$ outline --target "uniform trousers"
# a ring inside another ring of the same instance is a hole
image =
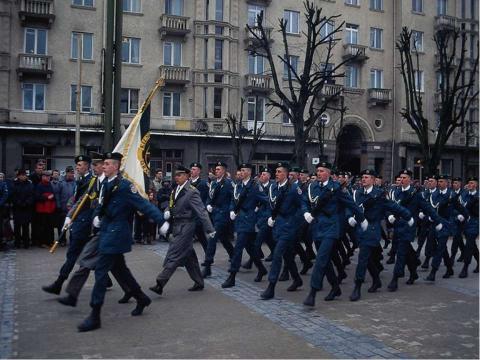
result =
[[[226,224],[216,225],[215,228],[216,232],[214,237],[208,239],[207,250],[205,256],[205,264],[210,265],[214,262],[214,257],[216,252],[217,242],[219,239],[231,259],[233,257],[234,249],[232,243],[230,242],[229,235],[230,228],[227,222]]]
[[[257,268],[262,268],[263,264],[260,259],[259,255],[254,250],[255,236],[256,236],[255,232],[237,232],[237,238],[235,243],[234,252],[231,262],[229,272],[238,272],[240,268],[244,248],[250,256],[254,263]]]
[[[332,252],[336,242],[337,242],[337,239],[333,237],[324,237],[322,238],[314,239],[314,241],[317,251],[315,262],[312,272],[311,279],[311,287],[319,291],[322,287],[323,282],[323,278],[326,274],[327,279],[332,286],[336,285],[338,281],[337,277],[334,271],[333,265],[331,259]]]

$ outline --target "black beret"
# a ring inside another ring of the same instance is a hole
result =
[[[376,170],[370,169],[366,169],[361,172],[361,175],[368,175],[376,177],[377,175],[375,171]]]
[[[95,152],[91,152],[90,155],[91,153],[91,158],[93,163],[100,162],[104,161],[103,160],[103,155],[101,153]]]
[[[295,172],[300,173],[302,169],[301,168],[297,166],[293,166],[290,171],[293,172]]]
[[[383,176],[379,175],[376,177],[379,179],[383,179]]]
[[[175,171],[174,169],[175,174],[186,173],[186,174],[190,174],[190,169],[182,165],[178,165],[177,167],[176,165]]]
[[[473,181],[478,182],[478,177],[472,176],[471,176],[467,178],[467,182]]]
[[[316,177],[316,173],[312,173],[311,172],[310,177]]]
[[[197,168],[202,169],[202,165],[201,164],[197,162],[194,162],[190,164],[190,168],[195,167],[199,167]]]
[[[288,162],[279,162],[276,164],[276,168],[282,167],[286,169],[288,170],[286,171],[290,171],[290,167]]]
[[[74,163],[78,163],[80,161],[84,161],[90,163],[91,163],[91,158],[89,156],[85,155],[78,155],[80,156],[76,156],[74,161],[76,162]]]
[[[272,174],[272,172],[268,167],[264,167],[260,169],[260,173],[264,172],[268,172],[268,173]]]
[[[247,163],[243,163],[238,166],[238,170],[242,169],[243,168],[253,169],[253,166],[251,164]]]
[[[326,168],[331,170],[333,167],[331,166],[333,165],[328,162],[321,162],[316,165],[316,167],[317,169],[321,167]]]
[[[308,176],[309,172],[308,169],[302,168],[300,172],[300,173],[305,174],[307,174]]]
[[[337,174],[339,176],[347,176],[347,173],[344,171],[338,171]]]
[[[437,176],[437,180],[447,180],[449,179],[448,175],[443,175],[445,174]]]
[[[427,174],[426,179],[433,179],[438,180],[439,178],[439,176],[437,175],[428,175]]]
[[[109,159],[121,161],[123,157],[123,155],[117,152],[107,152],[103,154],[103,159],[105,160]]]
[[[413,175],[413,172],[412,171],[408,169],[403,169],[405,170],[400,171],[399,175],[403,175],[401,174],[408,175],[410,177],[414,176]]]
[[[215,166],[220,166],[226,168],[228,167],[226,163],[219,161],[215,163]]]
[[[453,180],[451,181],[457,181],[462,182],[462,178],[460,177],[455,177],[451,179]]]

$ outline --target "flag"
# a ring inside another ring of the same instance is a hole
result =
[[[134,184],[141,196],[148,200],[148,195],[147,195],[150,171],[149,164],[150,117],[150,106],[152,98],[156,92],[163,84],[163,80],[158,80],[155,85],[150,91],[147,97],[125,132],[115,147],[114,152],[120,152],[123,156],[120,168],[123,176]]]

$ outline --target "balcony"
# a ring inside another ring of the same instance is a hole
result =
[[[20,8],[19,15],[22,26],[28,26],[33,25],[45,27],[50,28],[55,19],[54,6],[54,0],[21,0],[20,4]]]
[[[392,93],[391,89],[374,88],[370,88],[369,90],[368,88],[368,100],[371,106],[381,105],[385,105],[389,104],[392,100]]]
[[[246,32],[245,36],[246,50],[252,50],[261,46],[261,41],[254,36],[249,30],[246,26],[245,28],[245,32]],[[266,37],[269,43],[273,42],[273,38],[272,40],[271,35],[273,29],[269,27],[264,27]],[[255,26],[251,28],[255,35],[256,35],[260,38],[262,37],[261,30],[257,27]]]
[[[190,32],[189,25],[189,17],[180,16],[174,15],[164,14],[160,16],[160,23],[161,23],[159,31],[162,39],[164,39],[166,35],[173,36],[178,36],[183,37]]]
[[[325,98],[329,97],[333,100],[337,100],[342,96],[343,92],[343,85],[335,84],[324,84],[324,85],[321,91],[320,98]]]
[[[18,61],[17,73],[21,82],[27,77],[31,77],[39,79],[43,79],[48,81],[51,77],[53,73],[52,66],[52,57],[47,55],[25,54],[19,54]]]
[[[73,112],[55,112],[53,111],[37,112],[18,110],[10,110],[9,119],[9,123],[12,125],[16,124],[24,126],[29,125],[68,128],[74,130],[76,122],[76,114]],[[103,115],[96,113],[80,113],[80,124],[82,128],[103,128]]]
[[[439,31],[444,30],[453,30],[457,28],[458,28],[457,19],[454,17],[446,15],[440,15],[435,17],[435,30]]]
[[[177,84],[184,85],[190,82],[190,68],[188,67],[176,66],[162,65],[159,67],[160,71],[160,77],[164,79],[166,84]]]
[[[258,93],[270,93],[272,90],[270,86],[271,77],[269,75],[253,74],[246,74],[245,77],[245,82],[244,89],[247,94]]]
[[[344,47],[343,59],[348,61],[361,63],[367,60],[368,56],[366,54],[366,46],[355,44],[345,44]]]

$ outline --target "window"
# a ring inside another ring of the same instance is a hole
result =
[[[411,41],[412,42],[411,47],[412,51],[423,52],[423,32],[412,30]]]
[[[358,67],[351,65],[353,66],[346,66],[345,75],[345,86],[351,88],[358,88],[359,86],[359,71]]]
[[[443,175],[446,175],[451,176],[453,173],[453,159],[442,159],[441,162],[441,171]]]
[[[215,39],[215,59],[214,68],[217,70],[219,70],[223,68],[223,40],[217,39]]]
[[[248,62],[249,68],[248,73],[251,74],[263,74],[264,72],[264,61],[263,57],[257,55],[251,54],[250,54],[248,58]]]
[[[214,88],[214,98],[213,113],[213,117],[216,118],[221,118],[221,114],[222,114],[221,110],[222,106],[222,88]]]
[[[412,10],[413,12],[422,13],[423,11],[423,0],[412,0]]]
[[[377,49],[382,49],[383,47],[383,29],[377,28],[372,28],[374,27],[370,28],[370,47]]]
[[[84,112],[90,112],[93,110],[92,107],[92,87],[90,86],[81,86],[80,102],[81,106],[81,111]],[[71,111],[76,111],[76,101],[77,85],[73,84],[72,86],[71,84]]]
[[[298,63],[299,57],[297,56],[290,55],[288,61],[288,62],[293,70],[291,74],[293,79],[294,78],[295,78],[294,72],[297,73],[298,69]],[[283,73],[284,78],[288,78],[289,70],[287,63],[284,63],[284,75]],[[286,58],[286,55],[283,57]]]
[[[436,89],[440,91],[443,85],[443,76],[442,72],[438,71],[437,73],[436,71]]]
[[[295,34],[299,34],[299,12],[287,10],[284,10],[284,19],[286,22],[286,32],[288,33]]]
[[[169,15],[172,15],[183,16],[183,0],[165,0],[165,13]]]
[[[23,96],[23,110],[36,111],[45,111],[45,84],[32,84],[24,83],[22,88]]]
[[[121,88],[120,103],[120,107],[121,113],[132,114],[136,114],[138,111],[138,104],[139,90],[137,89],[131,89],[123,88],[122,90]]]
[[[223,26],[215,26],[215,35],[223,35],[224,31],[224,30]]]
[[[422,71],[414,71],[415,90],[422,92],[424,91],[424,72]]]
[[[252,26],[256,26],[257,24],[257,19],[258,17],[262,12],[265,13],[265,7],[257,5],[248,4],[248,25]]]
[[[373,69],[371,69],[370,72],[370,88],[382,89],[383,87],[383,70]]]
[[[260,97],[248,97],[248,121],[253,123],[256,119],[257,122],[262,122],[264,121],[265,99]]]
[[[321,27],[320,32],[320,36],[323,38],[328,38],[333,40],[333,36],[331,34],[333,33],[335,26],[334,27],[334,22],[330,21],[329,22],[325,22],[323,26]]]
[[[383,0],[370,0],[370,8],[371,10],[382,11],[383,9]]]
[[[81,39],[82,43],[82,60],[93,60],[93,34],[89,33],[72,32],[71,47],[71,59],[78,59],[78,40]]]
[[[140,39],[138,38],[131,38],[125,37],[124,39],[123,37],[122,48],[122,62],[126,63],[139,64],[140,62]]]
[[[437,15],[446,15],[447,11],[447,0],[437,0]]]
[[[223,21],[223,15],[224,1],[222,0],[214,0],[216,1],[215,6],[215,20],[218,21]]]
[[[26,54],[30,54],[45,55],[47,54],[47,30],[42,29],[30,28],[25,28],[25,35],[24,50]]]
[[[163,61],[164,65],[175,66],[181,66],[182,60],[182,44],[179,42],[165,42],[163,48]]]
[[[141,9],[141,5],[140,0],[123,0],[123,8],[122,8],[124,12],[140,13]]]
[[[345,0],[345,4],[350,5],[359,6],[360,4],[360,0]]]
[[[345,28],[346,34],[346,36],[345,40],[347,44],[358,44],[358,25],[350,24],[346,24]]]
[[[93,0],[72,0],[72,5],[88,7],[93,7]]]
[[[163,116],[173,116],[177,117],[180,116],[180,93],[176,93],[166,92],[163,97]]]
[[[291,120],[288,114],[292,114],[291,113],[290,109],[287,114],[287,112],[283,112],[282,110],[281,114],[282,112],[282,121],[283,125],[292,125],[292,124]]]

